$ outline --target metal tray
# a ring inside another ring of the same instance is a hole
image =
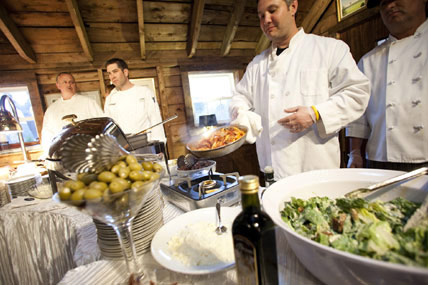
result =
[[[218,148],[207,150],[200,151],[191,149],[190,146],[201,140],[205,134],[200,135],[188,142],[186,146],[187,150],[197,157],[210,159],[211,158],[216,158],[221,157],[233,152],[239,148],[245,143],[248,130],[248,128],[244,126],[240,125],[228,125],[230,126],[225,126],[217,128],[210,132],[213,132],[219,129],[227,127],[237,127],[245,132],[244,136],[234,142]]]

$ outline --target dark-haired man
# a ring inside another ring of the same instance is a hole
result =
[[[370,8],[379,6],[380,15],[390,34],[386,41],[363,56],[359,63],[359,67],[371,81],[371,96],[368,107],[362,118],[350,125],[347,131],[347,136],[350,137],[351,151],[348,167],[363,167],[362,151],[361,147],[366,141],[366,149],[367,167],[408,171],[428,165],[428,131],[424,129],[428,127],[428,87],[427,83],[428,73],[428,23],[426,13],[427,0],[369,0],[366,5]]]
[[[256,143],[258,157],[260,167],[273,166],[276,180],[291,175],[315,169],[340,168],[340,153],[338,131],[362,115],[369,101],[369,81],[358,69],[346,44],[336,39],[307,34],[302,29],[297,28],[295,18],[298,6],[298,0],[258,0],[258,14],[262,31],[272,43],[271,47],[255,57],[248,66],[242,80],[238,84],[231,103],[232,119],[253,108],[261,116],[263,129]]]
[[[124,60],[118,58],[114,58],[106,61],[106,67],[110,80],[115,87],[106,99],[104,109],[105,115],[112,118],[126,134],[135,134],[153,125],[162,121],[159,107],[156,101],[156,97],[152,90],[145,86],[135,85],[129,81],[129,71],[128,66]],[[148,133],[148,141],[159,141],[166,142],[163,126],[157,126]]]
[[[75,93],[77,89],[75,80],[72,74],[68,72],[62,72],[57,75],[56,80],[56,87],[61,91],[61,97],[48,107],[44,115],[42,133],[42,145],[44,152],[44,156],[48,156],[49,149],[53,139],[62,129],[68,122],[61,119],[67,115],[76,115],[77,117],[76,121],[97,117],[103,117],[103,112],[100,106],[92,98]]]

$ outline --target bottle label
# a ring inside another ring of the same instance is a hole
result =
[[[248,284],[259,284],[257,259],[257,255],[256,250],[252,243],[245,237],[241,235],[233,235],[234,243],[234,251],[235,255],[236,265],[238,276],[238,283],[247,285]]]

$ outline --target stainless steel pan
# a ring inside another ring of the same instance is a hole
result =
[[[203,139],[206,134],[199,135],[198,137],[194,138],[189,142],[188,142],[186,146],[187,150],[197,157],[210,159],[224,156],[233,152],[242,146],[245,142],[248,129],[247,127],[240,125],[229,125],[239,128],[245,132],[244,136],[234,142],[221,147],[209,150],[191,150],[191,146]],[[222,126],[224,127],[217,128],[209,132],[213,132],[221,128],[227,127],[229,126]]]

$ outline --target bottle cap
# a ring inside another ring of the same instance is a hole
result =
[[[241,176],[239,180],[240,180],[240,191],[246,194],[250,194],[257,193],[259,189],[259,180],[258,176],[252,175],[244,175],[246,176]]]

